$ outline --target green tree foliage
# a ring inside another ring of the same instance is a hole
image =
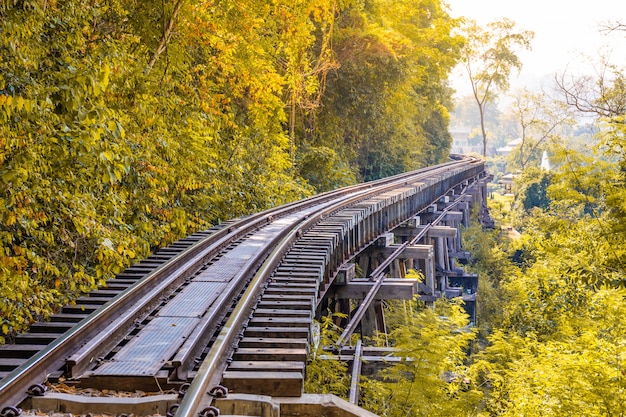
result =
[[[480,299],[479,318],[487,346],[472,356],[468,374],[472,389],[483,389],[482,415],[525,415],[529,416],[560,415],[567,409],[567,414],[592,415],[612,415],[620,406],[617,402],[607,401],[606,394],[612,390],[621,390],[622,382],[611,377],[622,364],[619,352],[621,326],[614,326],[613,315],[625,307],[622,290],[606,288],[598,291],[572,272],[570,266],[574,261],[593,262],[593,255],[584,254],[585,241],[590,235],[578,236],[578,247],[570,241],[575,235],[581,235],[581,227],[569,225],[568,229],[544,228],[550,221],[544,216],[543,222],[533,224],[534,234],[523,234],[519,240],[511,243],[510,253],[519,248],[532,250],[518,267],[505,260],[500,263],[507,266],[497,280],[491,279],[492,291],[485,293],[483,287],[479,288]],[[495,254],[493,242],[477,239],[485,246],[482,253],[490,251]],[[466,234],[480,236],[479,230],[469,230]],[[604,403],[600,412],[597,405],[602,395]],[[559,241],[563,243],[559,248],[549,247]],[[611,362],[611,366],[599,366],[603,361]],[[607,312],[607,303],[615,305]],[[542,232],[551,235],[547,240]],[[485,304],[497,308],[487,309]],[[481,264],[477,263],[478,270],[482,270]],[[593,344],[586,337],[593,339]]]
[[[336,313],[321,318],[321,322],[316,324],[314,331],[314,336],[313,345],[307,363],[307,368],[304,391],[310,393],[331,393],[344,398],[348,398],[351,380],[348,369],[348,363],[333,356],[332,352],[326,349],[333,346],[338,339],[341,333],[341,329],[337,327],[334,321],[338,318],[345,318],[343,314]]]
[[[517,54],[519,48],[530,49],[530,42],[534,36],[534,32],[524,30],[518,31],[514,22],[506,18],[492,22],[481,28],[475,21],[468,20],[464,28],[464,35],[468,39],[462,51],[462,62],[468,74],[474,98],[479,111],[483,141],[483,156],[487,156],[487,132],[485,126],[485,110],[488,104],[493,102],[496,98],[498,93],[507,91],[509,87],[509,76],[514,69],[520,70],[523,64]]]
[[[338,68],[327,74],[325,94],[321,97],[321,106],[315,117],[305,120],[302,129],[302,139],[312,147],[326,147],[335,150],[340,158],[345,159],[357,174],[359,179],[370,180],[443,160],[452,140],[447,131],[450,92],[445,81],[449,72],[456,62],[462,39],[450,34],[458,22],[449,17],[438,1],[393,1],[355,2],[342,9],[336,21],[334,32],[334,55]]]
[[[253,2],[192,4],[182,1],[162,3],[70,0],[65,2],[49,1],[3,2],[1,11],[0,60],[0,195],[2,223],[0,227],[1,314],[3,335],[23,329],[30,321],[48,316],[53,309],[101,283],[156,248],[218,221],[299,198],[311,191],[304,182],[292,177],[288,138],[282,126],[286,119],[282,97],[283,80],[272,54],[279,35],[266,33],[265,23],[278,17],[266,6]]]
[[[438,300],[433,307],[426,307],[420,302],[388,302],[385,309],[386,324],[392,329],[388,334],[379,334],[370,342],[396,349],[393,355],[404,359],[399,362],[390,362],[386,368],[371,378],[361,377],[359,405],[381,416],[421,416],[476,415],[482,396],[482,391],[470,387],[465,359],[470,343],[475,338],[475,332],[469,325],[469,319],[460,302],[451,300]],[[350,377],[347,363],[332,358],[332,354],[326,348],[334,345],[341,331],[334,323],[334,316],[322,317],[319,329],[319,337],[315,337],[307,368],[305,391],[311,393],[332,393],[347,399],[350,387]]]
[[[521,176],[517,178],[515,183],[516,193],[516,198],[522,209],[527,212],[534,208],[548,209],[552,200],[548,195],[548,188],[552,182],[553,175],[549,172],[536,167],[529,167],[523,171]]]
[[[491,275],[497,269],[482,261],[484,254],[498,259],[498,246],[514,263],[503,261],[508,267],[500,270],[498,280],[491,280],[491,292],[486,294],[479,288],[480,304],[495,305],[497,309],[478,308],[480,319],[489,321],[488,332],[483,332],[485,348],[473,355],[468,374],[472,388],[484,391],[481,409],[484,416],[551,416],[570,415],[603,416],[624,415],[624,328],[622,320],[626,307],[624,284],[624,241],[619,226],[623,220],[617,202],[623,192],[619,157],[605,141],[602,158],[577,153],[564,148],[554,154],[556,169],[548,187],[541,187],[548,204],[521,214],[520,222],[523,226],[521,237],[506,244],[487,242],[478,229],[466,231],[464,237],[477,245],[479,258],[474,264],[477,269]],[[527,191],[537,180],[537,172],[525,172],[520,179]],[[606,125],[601,125],[601,138],[619,142],[614,132]],[[496,300],[486,300],[484,295],[497,295]]]
[[[623,342],[626,335],[622,318],[626,310],[624,290],[604,290],[593,293],[584,314],[573,317],[562,315],[568,320],[561,323],[561,337],[542,343],[527,339],[519,359],[512,363],[506,375],[507,394],[509,405],[504,416],[527,415],[559,416],[564,414],[594,416],[623,415],[626,411],[624,403],[626,381],[623,374],[626,358],[623,347]]]
[[[324,146],[313,147],[313,146],[304,145],[299,148],[298,166],[300,175],[312,185],[320,192],[332,190],[356,182],[354,174],[345,160],[340,157],[335,150]]]
[[[476,223],[463,230],[462,236],[463,242],[463,248],[472,254],[471,264],[466,268],[471,272],[479,273],[477,311],[477,324],[482,338],[491,332],[493,328],[498,326],[504,321],[504,312],[502,308],[502,304],[508,295],[502,286],[503,282],[515,276],[518,272],[509,254],[510,249],[500,237],[498,231],[484,231],[480,224]]]
[[[0,66],[0,258],[3,335],[24,329],[30,321],[48,316],[54,308],[99,285],[151,251],[210,224],[354,182],[356,176],[374,178],[443,159],[449,146],[446,77],[456,59],[461,39],[450,34],[456,22],[448,17],[439,1],[368,3],[330,0],[274,1],[144,1],[31,0],[0,3]]]
[[[470,372],[473,383],[485,387],[487,393],[484,404],[485,415],[513,416],[517,415],[536,416],[582,415],[593,416],[622,415],[624,411],[624,383],[623,373],[625,356],[623,351],[624,329],[621,318],[625,307],[623,289],[606,289],[597,291],[573,290],[553,306],[560,306],[560,311],[546,312],[544,308],[533,312],[534,317],[530,317],[531,308],[541,307],[538,302],[526,306],[528,323],[539,323],[550,324],[551,331],[547,333],[540,328],[526,328],[526,332],[520,334],[521,327],[511,327],[494,332],[489,338],[489,344],[486,349],[475,356]],[[578,308],[566,299],[586,291],[584,308]],[[540,297],[542,301],[552,299],[552,287],[548,287]],[[526,298],[522,293],[515,301],[519,302],[539,295],[531,290]],[[553,281],[551,285],[566,284]],[[570,282],[570,288],[575,288],[574,282]],[[545,321],[546,317],[551,317],[550,322]]]
[[[469,389],[467,377],[467,369],[464,362],[469,344],[474,337],[474,331],[469,328],[469,320],[461,305],[457,302],[440,300],[436,302],[434,308],[412,308],[407,311],[406,305],[400,303],[391,305],[387,312],[392,321],[400,323],[380,342],[388,342],[399,350],[394,354],[407,359],[382,370],[376,377],[365,382],[362,389],[362,405],[378,415],[393,416],[443,416],[456,415],[477,406],[481,397],[480,391]],[[462,415],[473,415],[471,412]]]

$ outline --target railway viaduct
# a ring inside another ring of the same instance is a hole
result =
[[[385,353],[359,343],[351,347],[354,333],[365,337],[386,329],[383,300],[419,298],[428,304],[441,297],[462,297],[469,315],[474,318],[478,276],[464,272],[461,263],[470,256],[461,246],[462,226],[468,226],[472,212],[488,227],[490,222],[486,207],[486,184],[490,179],[483,161],[463,158],[451,163],[409,174],[319,197],[305,207],[288,207],[229,222],[175,243],[122,273],[106,287],[79,299],[76,306],[67,306],[48,323],[37,323],[13,345],[0,348],[0,403],[2,417],[16,417],[24,407],[58,412],[188,416],[247,415],[275,417],[297,415],[371,416],[358,406],[358,379],[363,361],[372,362]],[[342,312],[346,315],[335,351],[351,364],[353,381],[349,402],[337,398],[304,393],[303,383],[310,344],[315,340],[315,319],[329,312]],[[155,395],[148,399],[88,400],[66,394],[45,392],[44,381],[50,384],[61,381],[89,388],[148,391],[175,388],[180,393]],[[423,280],[405,278],[409,268],[422,272]]]

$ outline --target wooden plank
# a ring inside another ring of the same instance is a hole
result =
[[[261,308],[257,308],[254,312],[255,317],[274,317],[283,316],[303,318],[309,318],[310,320],[312,314],[310,309],[295,309]]]
[[[94,305],[76,304],[78,305],[70,306],[64,306],[62,309],[62,313],[67,314],[89,314],[97,310],[98,307]]]
[[[156,395],[143,397],[92,397],[66,394],[62,393],[46,393],[46,396],[34,397],[31,398],[33,408],[48,412],[61,409],[66,413],[81,415],[103,414],[114,415],[131,414],[139,416],[156,415],[166,415],[172,405],[179,401],[177,394]]]
[[[303,310],[312,311],[312,302],[309,300],[302,300],[298,297],[295,301],[291,300],[282,300],[266,301],[263,299],[259,302],[258,307],[260,309],[267,309],[276,308],[284,310]]]
[[[308,340],[310,333],[310,329],[306,328],[302,328],[294,327],[296,328],[278,327],[248,327],[245,331],[244,335],[247,337],[277,338],[289,338],[300,339],[305,338]]]
[[[321,268],[315,271],[307,270],[281,270],[272,276],[271,281],[280,281],[303,282],[311,282],[311,283],[320,281],[322,279],[324,270],[325,269]]]
[[[228,366],[228,371],[252,371],[275,372],[304,372],[305,362],[301,361],[236,361],[231,362]]]
[[[31,325],[29,332],[36,333],[43,333],[60,334],[74,327],[75,323],[59,322],[54,322],[37,322]]]
[[[111,301],[111,297],[104,297],[86,296],[82,296],[84,297],[79,297],[76,301],[77,304],[100,306],[105,304],[110,301]]]
[[[58,314],[53,314],[50,318],[51,323],[52,322],[71,323],[78,323],[88,315],[82,314],[72,314],[56,313]]]
[[[278,286],[274,284],[270,284],[264,293],[268,295],[272,294],[293,295],[311,296],[315,296],[316,292],[316,288],[293,288]]]
[[[259,360],[284,361],[306,361],[307,357],[307,353],[306,349],[290,348],[239,348],[233,356],[234,360],[241,361],[255,361]]]
[[[318,288],[318,283],[316,280],[312,281],[288,280],[272,280],[270,283],[270,288],[291,289],[303,289],[309,291],[314,291]]]
[[[298,294],[287,294],[278,292],[276,293],[264,293],[262,297],[261,302],[267,302],[290,301],[296,301],[304,303],[313,303],[313,297],[304,297]]]
[[[285,337],[281,338],[277,337],[244,337],[239,343],[239,348],[289,348],[306,349],[308,345],[308,340],[305,338],[293,338]]]
[[[432,245],[415,244],[406,247],[402,252],[399,257],[403,259],[427,259],[431,258],[434,254],[434,250]],[[390,245],[389,247],[377,249],[373,252],[377,254],[379,253],[386,257],[392,255],[402,245]]]
[[[0,346],[0,356],[7,358],[22,358],[27,359],[31,357],[48,346],[47,344],[6,344]]]
[[[267,395],[277,397],[299,397],[303,391],[303,374],[300,372],[265,372],[243,371],[227,371],[223,374],[222,385],[228,388],[230,392],[263,395]]]
[[[260,317],[255,315],[249,322],[249,326],[254,327],[271,326],[292,328],[290,327],[302,327],[309,328],[312,322],[310,317],[268,317],[264,316]]]
[[[312,276],[308,273],[304,274],[278,273],[271,278],[272,281],[285,282],[294,282],[311,283],[315,283],[319,281],[319,276]]]
[[[445,216],[445,220],[448,221],[455,221],[459,222],[463,220],[463,212],[459,211],[448,211]]]
[[[43,333],[25,333],[19,334],[15,337],[15,345],[47,345],[51,343],[59,337],[59,334]]]
[[[411,300],[418,292],[418,285],[419,281],[415,279],[399,278],[386,278],[382,284],[375,298],[377,300],[394,299]],[[356,300],[363,299],[368,293],[375,283],[375,282],[363,279],[356,279],[344,286],[338,286],[333,289],[334,298],[343,299],[351,299]]]
[[[456,237],[457,233],[457,229],[452,227],[444,226],[431,226],[427,233],[429,237],[452,238]]]
[[[0,358],[0,371],[11,371],[26,362],[28,360],[25,358]]]
[[[379,356],[361,355],[361,362],[366,364],[372,362],[381,362],[396,363],[404,361],[413,361],[413,359],[404,357],[396,356]],[[351,361],[354,359],[354,355],[350,354],[341,354],[339,355],[320,355],[317,357],[321,360],[330,360]]]

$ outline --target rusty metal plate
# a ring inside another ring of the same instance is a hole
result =
[[[195,282],[200,281],[228,282],[252,259],[262,250],[264,246],[273,236],[268,237],[266,233],[263,233],[263,238],[259,239],[254,237],[247,239],[226,253],[216,261],[191,279]]]
[[[202,317],[222,292],[228,287],[228,283],[220,282],[211,282],[203,281],[197,282],[193,281],[173,299],[160,310],[157,316],[164,317]]]
[[[247,258],[240,259],[222,258],[191,279],[194,282],[215,282],[226,283],[230,281],[243,266],[245,266],[249,259]]]
[[[94,371],[94,375],[103,376],[121,375],[125,376],[154,376],[174,354],[192,332],[199,322],[200,318],[164,317],[157,317],[148,323],[145,328],[116,354],[111,362],[106,363]]]

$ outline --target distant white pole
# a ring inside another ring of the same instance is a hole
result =
[[[547,151],[544,150],[543,152],[541,164],[540,168],[543,170],[548,171],[550,171],[550,163]]]

